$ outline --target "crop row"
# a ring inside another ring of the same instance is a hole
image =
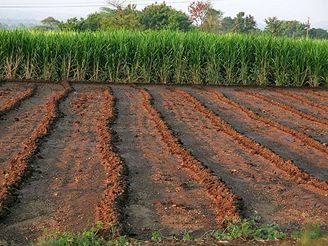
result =
[[[63,79],[118,82],[131,83],[195,84],[258,85],[296,86],[308,85],[313,86],[328,85],[328,42],[316,40],[280,38],[270,36],[240,35],[236,34],[220,35],[196,32],[185,33],[168,31],[149,31],[145,32],[131,31],[87,32],[80,33],[70,32],[37,32],[16,30],[14,31],[0,31],[0,79],[25,79],[57,81]]]

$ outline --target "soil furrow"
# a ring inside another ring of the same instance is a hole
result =
[[[283,110],[279,107],[272,104],[251,96],[244,94],[241,90],[237,89],[222,89],[221,91],[230,99],[236,102],[241,105],[243,105],[260,116],[264,118],[280,124],[303,134],[321,143],[322,145],[327,146],[328,142],[328,126],[305,119],[296,114],[291,114],[289,111]]]
[[[243,145],[236,144],[236,140],[219,127],[204,114],[196,109],[194,104],[189,101],[186,97],[173,91],[169,91],[165,89],[157,87],[148,87],[155,99],[155,106],[163,115],[166,122],[171,125],[183,143],[192,153],[196,157],[212,169],[216,175],[220,176],[232,189],[234,193],[241,197],[244,204],[242,212],[247,216],[256,215],[260,215],[265,222],[270,222],[275,221],[282,225],[287,227],[300,225],[315,221],[324,221],[328,216],[328,202],[325,196],[320,195],[315,192],[305,184],[295,182],[283,171],[279,169],[268,160],[247,147]]]
[[[57,108],[59,101],[63,98],[69,93],[70,89],[67,89],[62,92],[58,92],[57,94],[53,94],[51,99],[46,103],[45,108],[45,114],[43,118],[36,128],[33,131],[29,139],[23,142],[22,146],[24,146],[22,150],[21,150],[10,160],[9,165],[5,170],[4,180],[1,184],[0,191],[0,217],[7,212],[7,207],[11,202],[9,198],[13,195],[14,190],[19,186],[23,178],[27,173],[29,169],[29,163],[31,159],[39,147],[41,138],[42,138],[48,134],[50,128],[58,116]]]
[[[114,219],[115,213],[110,213],[107,194],[110,188],[108,185],[105,164],[105,151],[99,151],[103,146],[97,146],[100,136],[99,127],[108,116],[102,111],[107,105],[102,93],[104,88],[95,86],[91,89],[87,86],[81,85],[58,106],[63,117],[58,120],[46,141],[42,144],[39,153],[33,163],[35,171],[29,181],[18,194],[20,202],[16,203],[11,209],[11,213],[0,223],[0,238],[11,240],[20,245],[25,245],[28,241],[37,239],[45,233],[45,229],[50,232],[57,231],[68,231],[73,232],[85,230],[93,225],[99,219],[104,219],[106,223],[111,223],[110,219]],[[99,206],[106,209],[109,213],[108,221],[98,210]],[[97,119],[102,119],[100,124]]]
[[[11,99],[16,97],[16,95],[21,93],[34,86],[35,85],[31,83],[27,83],[19,85],[18,85],[15,83],[5,83],[1,86],[0,87],[0,105],[4,104],[7,101]]]
[[[11,93],[11,97],[6,100],[5,102],[0,104],[0,117],[8,112],[13,109],[19,106],[22,101],[30,97],[35,93],[36,87],[34,86],[29,88],[28,88],[21,92],[16,93],[15,92],[13,96]]]
[[[316,96],[327,100],[328,98],[328,93],[326,94],[322,94],[316,91],[311,91],[312,94]]]
[[[253,97],[264,101],[270,103],[283,109],[299,116],[302,118],[318,123],[325,124],[323,125],[328,125],[328,120],[324,119],[320,119],[308,114],[301,111],[295,108],[283,103],[281,103],[273,99],[269,98],[266,97],[253,92],[245,91],[242,92]]]
[[[294,164],[315,177],[327,181],[328,179],[328,167],[327,169],[328,154],[324,150],[327,146],[305,135],[300,136],[299,131],[294,131],[287,127],[288,128],[281,127],[274,122],[268,122],[266,119],[260,120],[254,113],[250,114],[246,109],[242,109],[230,102],[219,97],[215,92],[222,93],[216,89],[212,94],[210,91],[187,90],[193,95],[210,110],[217,114],[237,131],[242,134],[260,144],[268,148],[281,157],[286,160],[292,160]],[[222,88],[226,96],[231,95],[231,90]],[[233,100],[237,101],[235,96]]]
[[[300,91],[293,92],[296,93],[298,95],[306,98],[312,102],[317,104],[324,105],[326,107],[328,107],[328,93],[327,96],[321,95],[319,92],[310,90],[302,90]]]
[[[303,136],[304,134],[309,138],[313,139],[318,142],[320,142],[323,146],[327,146],[328,140],[328,127],[319,123],[307,120],[295,114],[290,114],[290,111],[283,110],[279,107],[272,104],[246,94],[242,91],[238,89],[230,89],[221,89],[225,96],[231,100],[247,108],[252,111],[257,115],[265,119],[268,119],[281,125],[289,128],[297,132],[301,132]]]
[[[238,132],[229,124],[216,114],[212,111],[208,109],[200,102],[197,99],[181,89],[177,89],[176,92],[183,97],[185,97],[188,101],[194,105],[195,109],[201,112],[217,126],[221,130],[232,137],[240,144],[250,149],[255,153],[260,155],[268,160],[278,168],[286,172],[292,180],[312,186],[320,191],[320,193],[325,195],[328,194],[328,185],[327,181],[321,180],[318,179],[308,173],[304,171],[294,164],[292,160],[285,160],[275,153],[266,147]]]
[[[117,101],[116,106],[118,115],[113,128],[119,138],[115,145],[118,150],[120,155],[128,169],[128,179],[129,183],[126,204],[124,212],[125,229],[128,235],[142,239],[149,239],[153,231],[160,230],[163,235],[182,235],[185,231],[189,231],[196,235],[201,235],[205,232],[218,226],[215,219],[215,208],[212,203],[210,198],[204,194],[206,189],[205,185],[194,181],[180,166],[182,160],[178,159],[176,155],[172,155],[167,146],[164,139],[159,133],[156,125],[146,107],[147,103],[137,88],[128,87],[112,86],[113,94]]]
[[[167,146],[171,154],[182,160],[181,165],[190,172],[193,178],[205,186],[208,194],[215,203],[217,220],[220,225],[225,220],[235,220],[239,218],[238,209],[238,199],[222,181],[217,177],[213,173],[210,169],[197,160],[181,145],[163,120],[160,115],[152,105],[152,98],[149,93],[142,89],[141,93],[144,100],[143,104],[150,115],[152,120],[155,124],[160,135],[161,135],[162,139]]]
[[[14,154],[22,148],[22,144],[26,138],[30,137],[34,129],[42,119],[45,113],[45,106],[48,100],[51,98],[52,94],[58,92],[58,90],[62,90],[62,86],[52,86],[48,88],[44,86],[39,86],[36,90],[34,96],[27,99],[21,103],[20,107],[7,113],[7,114],[2,116],[0,120],[0,147],[2,154],[0,158],[0,176],[5,168],[9,159],[11,159]]]
[[[293,98],[303,103],[316,108],[321,109],[327,112],[328,112],[328,106],[318,104],[309,100],[302,96],[300,96],[296,94],[292,94],[292,93],[281,90],[278,91],[278,93],[288,97]]]
[[[221,92],[220,92],[216,90],[208,90],[208,92],[212,94],[216,97],[217,97],[217,102],[223,102],[228,104],[240,110],[253,120],[260,121],[263,123],[282,131],[293,136],[297,138],[301,141],[318,150],[323,152],[324,153],[328,154],[328,146],[321,143],[310,137],[306,135],[301,132],[294,130],[277,122],[275,122],[267,118],[261,116],[256,113],[245,106],[244,106],[229,98]]]
[[[273,89],[271,90],[257,90],[253,92],[257,93],[257,92],[261,95],[274,100],[288,106],[293,108],[301,112],[311,116],[322,121],[326,122],[327,125],[328,121],[327,111],[317,107],[312,106],[290,96],[283,95],[278,89]]]
[[[108,225],[113,225],[117,227],[120,227],[121,218],[120,207],[124,192],[126,191],[126,187],[125,168],[120,158],[114,149],[113,144],[113,137],[111,127],[107,125],[113,123],[115,116],[114,98],[108,89],[104,90],[103,95],[105,102],[102,109],[104,115],[99,119],[99,123],[97,125],[97,131],[99,139],[97,146],[99,152],[101,153],[102,161],[106,174],[106,189],[101,200],[96,209],[96,217],[97,221],[102,221],[108,228]]]

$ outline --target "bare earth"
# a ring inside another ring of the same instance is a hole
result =
[[[152,86],[117,85],[71,84],[72,90],[65,92],[65,86],[58,84],[32,84],[4,83],[0,88],[0,239],[22,245],[37,239],[50,231],[82,231],[92,226],[98,219],[107,218],[108,224],[115,223],[130,237],[145,240],[149,239],[153,231],[160,230],[163,235],[182,235],[187,231],[198,237],[222,225],[223,221],[259,215],[263,223],[277,222],[284,230],[295,230],[308,223],[319,223],[328,228],[328,90],[267,88]],[[34,132],[42,122],[48,131]]]

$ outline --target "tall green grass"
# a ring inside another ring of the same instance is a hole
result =
[[[243,35],[234,34],[220,35],[196,32],[183,33],[168,31],[149,31],[143,32],[131,31],[85,32],[80,33],[68,32],[42,32],[15,30],[10,31],[0,31],[0,79],[26,79],[55,81],[64,79],[77,80],[104,81],[126,83],[196,84],[248,85],[308,86],[328,86],[328,41],[282,38],[267,36]]]

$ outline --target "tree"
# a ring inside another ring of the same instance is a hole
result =
[[[58,25],[58,26],[60,30],[75,31],[82,31],[84,30],[83,25],[85,20],[84,19],[84,18],[77,19],[75,16],[74,18],[70,18],[65,22],[60,22]]]
[[[201,30],[207,31],[210,32],[218,32],[220,31],[221,21],[222,23],[223,12],[219,10],[216,10],[212,8],[208,9],[206,16],[201,26],[200,25]]]
[[[211,5],[210,2],[198,1],[197,2],[193,2],[189,5],[188,9],[188,13],[189,11],[191,21],[197,26],[201,26],[204,22],[208,13],[209,9],[211,9]]]
[[[234,19],[234,24],[233,31],[243,33],[249,33],[255,31],[256,31],[256,23],[255,18],[251,15],[249,15],[245,16],[245,12],[239,12]]]
[[[230,17],[225,17],[221,20],[220,31],[223,32],[231,32],[233,30],[235,23],[234,24],[234,19]]]
[[[281,31],[281,24],[282,24],[280,20],[279,21],[277,17],[270,17],[266,19],[265,20],[266,25],[265,30],[275,36],[280,35]]]
[[[306,25],[300,22],[295,20],[296,21],[281,21],[281,34],[282,36],[297,37],[305,37],[306,35]]]
[[[91,14],[83,21],[83,22],[81,26],[82,30],[88,30],[95,31],[101,29],[101,24],[103,20],[104,19],[109,18],[110,14],[109,13],[101,12],[96,12]]]
[[[148,6],[144,8],[141,14],[141,23],[145,29],[165,29],[176,30],[187,31],[191,29],[191,23],[187,15],[181,11],[178,11],[169,6],[164,3],[160,4],[153,4]]]
[[[110,13],[106,18],[102,18],[100,22],[100,25],[102,29],[110,28],[121,29],[130,29],[132,30],[141,29],[141,15],[140,11],[136,10],[136,5],[128,5],[127,7],[123,8],[119,8]]]
[[[318,28],[311,28],[309,32],[309,37],[313,38],[322,39],[328,39],[328,31],[324,29]]]
[[[48,17],[44,19],[41,22],[43,25],[49,28],[53,29],[57,28],[59,23],[61,22],[52,17]]]
[[[267,25],[266,24],[265,30],[270,33],[277,36],[300,37],[306,36],[306,33],[307,25],[296,20],[292,21],[280,20],[275,17],[270,17],[272,18],[267,18],[265,21]]]

